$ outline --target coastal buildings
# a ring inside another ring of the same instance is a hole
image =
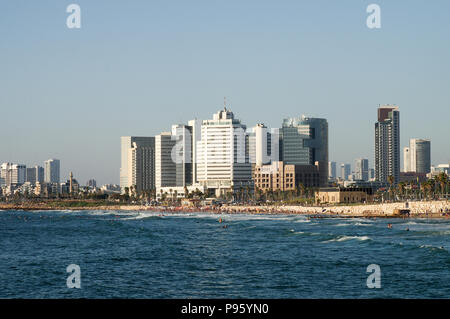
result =
[[[396,185],[399,181],[400,173],[400,114],[398,106],[392,105],[383,105],[377,109],[378,120],[375,124],[375,175],[377,181],[387,182],[389,176],[392,176]]]
[[[373,201],[373,189],[369,187],[366,188],[362,187],[351,187],[347,188],[339,187],[331,187],[329,188],[322,188],[317,192],[315,193],[315,197],[316,203],[328,203],[332,204],[339,203],[355,203],[368,202]]]
[[[201,130],[202,120],[198,119],[196,119],[188,121],[188,125],[191,129],[192,147],[192,181],[193,185],[198,183],[197,172],[197,147],[198,143],[201,139]]]
[[[409,168],[409,172],[423,173],[425,174],[430,173],[431,169],[431,144],[430,140],[424,139],[419,139],[413,138],[415,139],[410,139],[409,151],[409,162],[407,166]]]
[[[121,138],[121,157],[120,180],[120,187],[124,193],[125,188],[136,187],[136,190],[140,191],[145,190],[150,190],[155,188],[155,137],[143,137],[125,136]]]
[[[431,169],[431,173],[436,174],[443,173],[450,174],[450,164],[438,164],[440,165],[432,166]]]
[[[197,178],[199,183],[209,190],[214,192],[219,195],[242,188],[247,187],[253,188],[251,169],[251,164],[249,160],[248,144],[245,132],[246,126],[234,117],[233,113],[225,108],[214,115],[212,120],[203,120],[201,127],[201,139],[197,144]]]
[[[305,187],[311,188],[319,187],[320,183],[320,178],[319,167],[314,165],[304,165],[286,164],[280,161],[281,162],[273,162],[269,165],[256,166],[254,172],[253,178],[255,185],[255,189],[258,189],[264,192],[271,191],[290,191],[297,190],[302,185]]]
[[[43,183],[44,181],[44,168],[40,166],[35,166],[26,169],[26,182],[29,182],[33,185],[37,184],[35,183],[38,182]]]
[[[22,164],[7,163],[3,163],[0,167],[0,172],[1,184],[0,186],[5,186],[10,187],[13,185],[20,185],[26,182],[26,166]]]
[[[343,181],[348,180],[349,180],[349,176],[351,175],[351,164],[346,163],[342,163],[344,164],[341,164],[340,169],[341,178]]]
[[[193,149],[192,131],[192,127],[187,125],[180,124],[172,126],[172,139],[176,142],[171,155],[172,159],[175,164],[175,172],[176,176],[175,181],[175,186],[179,186],[183,187],[192,184],[193,180],[193,172],[192,168],[193,156],[192,147]]]
[[[155,186],[157,190],[162,187],[171,186],[176,186],[176,157],[175,152],[171,152],[174,150],[176,142],[175,138],[172,138],[171,132],[163,132],[155,137]]]
[[[271,162],[272,148],[272,142],[271,135],[267,128],[264,124],[257,124],[253,129],[255,136],[255,161],[251,162],[258,166],[268,164]]]
[[[91,189],[95,189],[97,187],[97,183],[95,179],[91,179],[87,181],[86,186]]]
[[[44,162],[44,182],[47,183],[59,183],[60,181],[60,160],[56,159],[50,159]]]
[[[328,172],[329,170],[328,176],[329,174],[329,179],[336,179],[337,177],[336,162],[334,162],[330,161],[328,167]]]
[[[280,130],[281,146],[280,158],[285,164],[304,165],[314,165],[319,161],[321,172],[321,178],[320,185],[325,186],[328,182],[328,123],[326,119],[307,117],[303,115],[301,118],[290,118],[284,119]]]
[[[403,172],[410,172],[411,170],[411,163],[410,148],[408,147],[404,147],[403,150]]]
[[[368,159],[360,158],[355,160],[355,179],[357,180],[368,181],[369,179],[369,164]]]

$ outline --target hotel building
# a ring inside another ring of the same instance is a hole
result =
[[[199,183],[207,189],[216,193],[216,195],[221,195],[227,192],[240,190],[239,189],[247,186],[253,188],[251,169],[251,164],[249,160],[248,143],[245,132],[246,128],[238,119],[234,118],[234,114],[225,108],[214,115],[212,120],[203,120],[201,127],[201,139],[197,144],[197,178]]]
[[[120,180],[120,186],[123,193],[126,187],[128,188],[135,187],[138,192],[146,190],[150,190],[155,188],[155,137],[143,137],[125,136],[121,138],[121,157]]]
[[[395,185],[399,182],[400,172],[400,114],[398,106],[385,105],[379,107],[377,112],[378,120],[375,124],[375,175],[377,181],[386,182],[388,181],[388,176],[393,176]]]

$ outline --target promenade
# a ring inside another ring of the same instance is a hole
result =
[[[181,207],[129,205],[96,206],[92,207],[51,207],[44,204],[46,203],[34,204],[23,204],[19,205],[15,204],[0,203],[0,210],[24,210],[31,211],[54,210],[71,210],[75,211],[86,210],[98,210],[148,211],[152,211],[164,213],[176,213],[205,212],[223,214],[293,214],[329,216],[352,217],[395,217],[395,209],[406,209],[406,202],[397,202],[395,203],[371,204],[356,204],[345,206],[324,206],[275,205],[263,206],[250,206],[246,205],[226,206]],[[410,211],[410,217],[419,218],[441,218],[450,216],[450,201],[440,200],[442,201],[426,201],[408,202],[407,205]]]

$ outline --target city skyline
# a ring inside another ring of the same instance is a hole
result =
[[[449,163],[448,122],[450,115],[449,70],[450,45],[447,40],[450,27],[447,15],[450,4],[444,1],[432,5],[416,1],[405,4],[380,1],[383,25],[380,30],[369,30],[365,24],[367,3],[363,1],[342,4],[320,1],[307,3],[285,2],[283,6],[268,2],[248,3],[229,2],[212,4],[182,3],[172,7],[162,3],[137,2],[129,7],[104,1],[79,1],[83,21],[81,30],[69,30],[65,25],[67,3],[26,3],[33,16],[23,10],[20,1],[5,4],[0,16],[0,32],[8,46],[0,52],[0,59],[4,62],[0,82],[3,92],[0,102],[4,118],[20,118],[22,121],[7,121],[1,126],[0,161],[24,164],[31,167],[53,157],[61,160],[61,176],[64,181],[72,170],[81,183],[93,178],[101,184],[119,184],[120,152],[117,141],[120,136],[154,136],[169,129],[173,123],[186,123],[193,118],[206,119],[219,108],[224,95],[234,113],[250,128],[261,122],[272,128],[281,127],[283,118],[305,116],[327,119],[329,124],[329,160],[339,163],[353,163],[356,158],[367,158],[373,168],[373,119],[379,104],[397,104],[402,111],[400,148],[408,146],[410,137],[432,140],[431,165]]]

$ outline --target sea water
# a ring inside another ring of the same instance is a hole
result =
[[[311,218],[295,215],[219,215],[207,213],[171,213],[108,211],[0,211],[0,298],[448,298],[450,294],[450,221],[443,219],[377,219]],[[68,288],[67,279],[70,275],[66,270],[72,263],[80,267],[80,288]],[[368,288],[367,279],[371,274],[366,268],[373,264],[380,266],[380,288]],[[389,222],[393,228],[386,228]]]

